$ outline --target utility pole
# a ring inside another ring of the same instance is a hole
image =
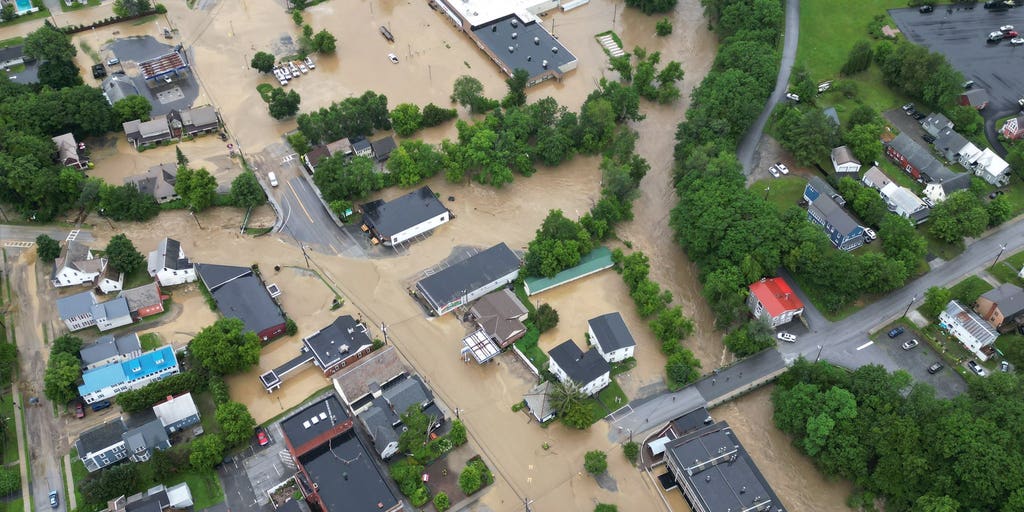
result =
[[[190,210],[190,213],[194,219],[197,225],[201,230],[203,229],[194,210]]]
[[[998,261],[1001,256],[1007,247],[1006,243],[1002,243],[1001,245],[1000,243],[1000,250],[996,257],[991,266],[994,266]]]
[[[614,26],[616,21],[617,11],[617,3],[613,3],[613,10],[612,27],[614,30]]]
[[[903,316],[906,317],[909,313],[909,311],[914,303],[915,303],[917,299],[916,295],[914,296],[913,296],[910,303],[907,307]]]
[[[382,322],[381,324],[381,328],[384,338],[384,343],[387,344],[388,342],[388,333],[386,324]]]
[[[822,345],[818,345],[818,351],[815,359],[815,363],[817,363],[820,359],[820,357],[823,347]]]

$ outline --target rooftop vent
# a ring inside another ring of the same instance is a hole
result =
[[[514,51],[514,47],[512,46],[508,46],[508,49],[509,53],[513,53]]]
[[[320,419],[325,420],[327,419],[327,415],[326,412],[320,412],[319,417]]]
[[[540,41],[539,37],[534,37],[533,41],[535,45],[538,45],[539,47]]]
[[[494,32],[498,31],[497,30],[497,26],[495,25],[491,27],[491,31]]]
[[[304,421],[302,425],[303,425],[304,429],[306,429],[310,428],[310,422],[308,421]]]
[[[517,32],[513,32],[511,36],[513,40],[514,39],[517,39],[518,35],[518,33]]]
[[[318,423],[320,421],[318,417],[314,416],[309,419],[310,423],[314,425]]]
[[[558,48],[556,47],[552,47],[552,53],[557,54],[558,52]]]
[[[516,20],[512,20],[510,24],[514,28],[518,27],[518,22]]]
[[[543,60],[542,63],[542,67],[547,70],[548,62],[547,60]]]
[[[529,62],[532,61],[532,56],[528,56],[526,60]]]

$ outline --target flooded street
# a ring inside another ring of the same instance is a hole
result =
[[[710,411],[714,419],[727,421],[769,483],[788,509],[794,512],[850,512],[845,502],[852,490],[852,484],[844,480],[835,481],[827,479],[814,465],[811,459],[799,452],[786,434],[776,428],[772,421],[773,407],[770,395],[775,386],[767,386]]]

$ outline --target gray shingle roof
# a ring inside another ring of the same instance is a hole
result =
[[[396,383],[390,386],[384,391],[383,396],[393,408],[396,413],[400,415],[405,413],[413,405],[424,406],[433,401],[433,397],[420,380],[418,376],[411,376]]]
[[[833,199],[827,195],[821,195],[807,208],[817,211],[826,222],[844,235],[848,234],[858,227],[859,223],[848,213]]]
[[[245,267],[232,266],[215,264],[207,264],[196,264],[196,270],[208,290],[212,292],[229,281],[252,273],[252,269]]]
[[[61,320],[66,320],[92,311],[92,307],[97,301],[95,296],[91,291],[87,291],[58,299],[56,303]]]
[[[1024,289],[1010,283],[1006,283],[981,295],[981,297],[990,300],[998,306],[1001,313],[1006,317],[1012,317],[1024,311]]]
[[[370,434],[375,445],[378,449],[378,453],[391,442],[397,442],[398,438],[391,420],[387,411],[380,406],[374,405],[362,413],[358,416]]]
[[[582,386],[591,382],[606,373],[610,372],[610,364],[595,350],[588,350],[584,354],[576,345],[571,339],[549,350],[549,356],[573,381]]]
[[[440,309],[462,295],[467,294],[517,270],[520,265],[520,260],[506,244],[503,242],[446,268],[419,281],[416,286],[435,309]]]
[[[636,343],[623,320],[621,314],[617,312],[612,312],[590,319],[588,323],[597,339],[596,341],[606,353],[623,348],[630,347],[634,347]]]
[[[373,229],[383,237],[390,237],[446,212],[447,208],[438,200],[428,185],[387,202],[380,200],[373,201],[362,205],[364,223]]]
[[[143,308],[157,305],[161,303],[159,288],[155,282],[133,288],[124,290],[119,293],[117,297],[122,297],[127,301],[129,311],[136,312]]]
[[[108,422],[88,430],[80,434],[76,444],[79,455],[83,457],[89,453],[98,453],[102,450],[119,442],[122,440],[122,436],[127,429],[122,419],[118,417],[116,420]]]
[[[934,157],[930,151],[913,140],[910,136],[905,133],[901,133],[887,144],[906,158],[910,163],[927,177],[931,181],[953,178],[956,174],[943,165],[939,160]]]
[[[84,365],[89,365],[120,355],[125,355],[135,352],[141,351],[141,345],[137,333],[130,333],[120,336],[107,335],[99,338],[93,343],[83,347],[79,353]]]
[[[94,304],[91,309],[94,318],[98,319],[101,318],[112,319],[130,316],[130,310],[126,299],[122,297],[118,297],[109,301],[102,303]]]
[[[366,332],[366,328],[349,315],[338,316],[331,324],[302,340],[317,359],[319,366],[324,369],[328,369],[343,358],[355,353],[363,347],[371,345],[372,341]]]

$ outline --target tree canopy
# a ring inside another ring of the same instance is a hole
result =
[[[266,196],[262,187],[252,171],[244,171],[232,181],[230,194],[232,202],[235,206],[246,208],[252,208],[266,203]]]
[[[136,248],[132,242],[125,234],[121,233],[113,237],[107,245],[105,251],[110,265],[116,270],[123,273],[130,274],[143,267],[146,263],[146,259]]]
[[[187,167],[181,166],[178,171],[174,188],[176,193],[191,211],[200,212],[213,205],[215,200],[217,185],[216,179],[204,168],[194,170]]]
[[[190,352],[195,360],[206,369],[215,374],[224,375],[246,371],[250,367],[258,362],[261,347],[259,339],[255,333],[246,330],[242,321],[235,318],[221,318],[211,325],[202,329],[189,343]]]

